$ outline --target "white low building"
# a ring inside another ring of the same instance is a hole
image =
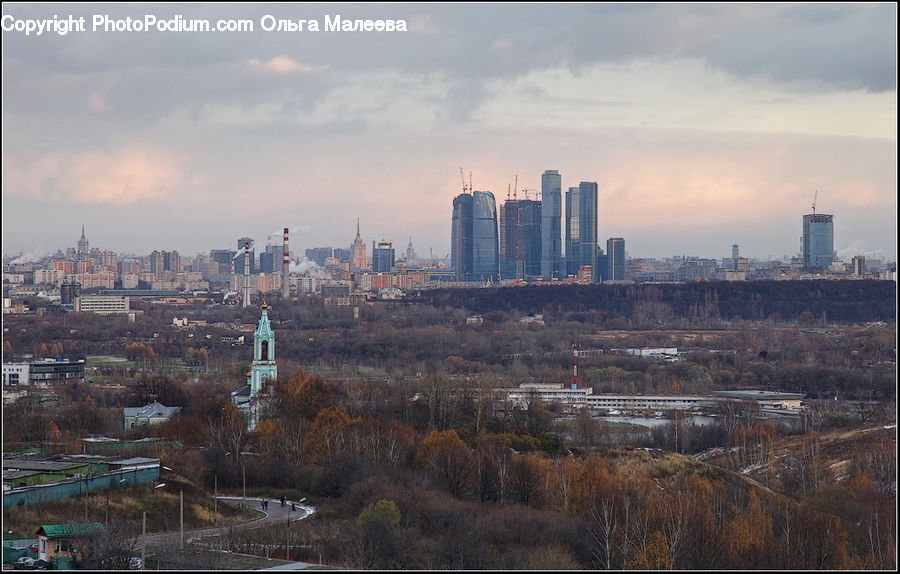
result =
[[[545,403],[558,403],[567,407],[588,408],[595,410],[659,411],[674,410],[711,410],[723,401],[755,400],[763,412],[777,410],[783,413],[799,413],[804,394],[753,390],[749,391],[715,391],[710,395],[670,395],[594,394],[592,388],[575,388],[558,383],[526,383],[514,388],[502,388],[497,390],[513,407],[525,407],[533,400],[539,400]]]
[[[143,407],[123,408],[124,428],[126,431],[138,429],[145,429],[149,426],[167,421],[173,416],[180,413],[182,407],[167,407],[157,402],[154,402]]]
[[[130,297],[101,295],[90,295],[76,298],[75,303],[75,308],[76,312],[88,312],[102,315],[113,314],[126,314],[130,312]]]

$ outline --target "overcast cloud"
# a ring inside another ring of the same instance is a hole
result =
[[[174,248],[187,255],[235,245],[237,237],[250,236],[263,245],[271,228],[304,226],[293,248],[350,245],[358,216],[364,240],[388,239],[402,250],[411,236],[419,254],[449,252],[451,200],[460,190],[460,165],[478,189],[492,190],[500,203],[517,174],[520,189],[538,190],[543,169],[559,169],[564,188],[595,180],[600,188],[599,240],[622,235],[632,257],[661,257],[684,253],[710,257],[729,256],[732,242],[752,257],[792,255],[799,250],[800,222],[818,189],[818,211],[835,214],[835,249],[896,254],[896,4],[246,4],[5,4],[2,12],[17,19],[86,16],[89,30],[64,36],[3,31],[3,46],[3,254],[8,255],[73,246],[84,223],[91,246],[138,253]],[[255,21],[254,33],[91,32],[91,15],[223,20],[242,17]],[[266,14],[289,19],[362,18],[406,19],[409,32],[263,32],[259,20]]]

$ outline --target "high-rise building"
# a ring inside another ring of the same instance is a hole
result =
[[[383,273],[390,272],[395,262],[395,251],[391,242],[382,240],[376,244],[373,240],[373,247],[372,268],[374,272],[381,272]]]
[[[595,269],[597,269],[598,280],[599,282],[610,280],[609,256],[604,253],[603,249],[598,246]]]
[[[521,267],[521,274],[516,272],[514,277],[507,277],[508,273],[502,274],[504,278],[524,278],[524,276],[536,277],[540,275],[541,258],[541,218],[542,208],[541,201],[527,200],[507,200],[500,210],[500,253],[501,267],[512,269]],[[515,266],[505,262],[520,261],[522,266]]]
[[[142,271],[142,266],[140,260],[131,258],[130,258],[117,263],[117,269],[119,274],[140,274]]]
[[[181,262],[180,257],[177,251],[164,251],[154,250],[150,255],[150,271],[157,279],[164,280],[174,280],[176,276],[181,270]]]
[[[357,233],[355,238],[351,245],[351,255],[350,266],[352,271],[361,270],[370,268],[366,250],[365,244],[360,235],[359,220],[357,222]]]
[[[829,268],[834,258],[833,243],[833,214],[804,214],[802,228],[802,248],[803,270],[807,271],[824,270]]]
[[[856,276],[861,277],[866,274],[866,257],[862,255],[852,257],[852,274]]]
[[[267,251],[260,253],[259,262],[259,269],[260,273],[264,273],[269,274],[274,272],[276,259],[273,253],[267,250]],[[280,258],[278,261],[280,265]]]
[[[268,244],[264,252],[260,253],[259,262],[259,271],[262,273],[271,273],[280,272],[282,268],[283,258],[283,244],[278,244],[276,245]]]
[[[579,188],[579,238],[580,244],[579,248],[580,266],[592,266],[593,270],[592,277],[592,282],[598,282],[598,275],[595,263],[598,241],[598,184],[594,182],[581,182]]]
[[[180,273],[182,269],[180,256],[177,251],[164,252],[164,268],[169,271],[171,271],[175,274]]]
[[[244,251],[245,245],[249,246],[253,246],[253,240],[248,237],[237,239],[237,253],[240,253],[234,260],[234,264],[233,268],[235,274],[243,275],[245,270],[244,261]],[[253,274],[257,272],[255,261],[256,258],[255,249],[251,248],[249,250],[249,261],[250,265],[248,273]]]
[[[81,261],[85,261],[89,260],[90,256],[90,252],[89,243],[85,235],[84,226],[83,224],[82,229],[82,234],[80,238],[77,243],[77,260]]]
[[[737,244],[733,244],[732,247],[732,261],[736,261],[739,256],[739,245]]]
[[[150,272],[154,274],[157,278],[161,276],[165,268],[165,251],[154,250],[150,255]]]
[[[231,273],[233,269],[233,259],[237,251],[226,249],[214,249],[210,251],[209,258],[216,263],[217,269],[215,274],[222,274]]]
[[[580,236],[579,213],[580,207],[578,187],[570,187],[566,193],[565,197],[566,211],[566,249],[565,253],[566,267],[566,275],[574,277],[577,276],[580,263],[579,251],[580,245]]]
[[[406,251],[406,260],[408,264],[412,264],[417,261],[418,258],[414,249],[412,241],[410,236],[408,245]]]
[[[468,193],[463,193],[454,198],[453,205],[451,235],[451,268],[455,273],[455,278],[458,282],[471,280],[473,248],[473,196]]]
[[[111,270],[117,270],[117,253],[112,251],[106,250],[101,253],[101,266],[105,267]]]
[[[562,243],[561,222],[562,214],[561,177],[558,170],[546,170],[542,175],[541,239],[541,275],[545,281],[560,277],[560,264],[562,257]]]
[[[607,280],[621,281],[626,279],[625,264],[625,247],[623,238],[609,238],[607,242],[607,253],[609,269]]]
[[[566,258],[568,270],[568,275],[577,276],[579,267],[590,265],[593,269],[592,280],[596,283],[598,276],[595,261],[597,249],[598,228],[597,224],[598,206],[598,187],[596,182],[581,182],[578,188],[570,187],[566,195]]]
[[[495,199],[491,192],[476,191],[471,194],[465,192],[454,198],[451,235],[451,265],[458,281],[495,281],[499,273],[499,246],[498,225]]]
[[[499,274],[499,244],[497,212],[495,198],[491,192],[483,191],[474,191],[472,203],[472,224],[473,232],[472,279],[479,281],[496,281]]]
[[[320,247],[318,248],[309,248],[305,250],[305,254],[306,258],[317,263],[321,267],[325,267],[325,260],[330,257],[334,257],[332,247]]]

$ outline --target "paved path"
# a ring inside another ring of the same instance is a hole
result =
[[[279,500],[269,499],[268,509],[262,509],[260,504],[263,498],[257,497],[233,497],[219,496],[218,500],[234,505],[239,505],[245,502],[250,507],[264,513],[263,517],[252,521],[226,526],[200,529],[185,531],[185,538],[188,543],[199,538],[223,535],[228,530],[247,529],[280,522],[286,523],[304,519],[312,515],[315,511],[314,507],[303,505],[304,498],[299,501],[286,501],[285,507],[281,507]],[[180,537],[180,531],[146,535],[146,546],[168,544],[177,544]],[[296,510],[291,511],[291,502],[295,504]],[[140,547],[140,539],[137,543]]]

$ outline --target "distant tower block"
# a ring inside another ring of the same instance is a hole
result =
[[[283,261],[282,294],[285,299],[289,298],[290,294],[290,264],[289,241],[289,230],[286,226],[283,230]]]
[[[732,261],[736,260],[739,256],[739,245],[737,244],[733,244],[732,247]]]

